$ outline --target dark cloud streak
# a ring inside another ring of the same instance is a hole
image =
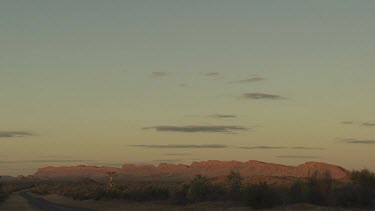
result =
[[[209,115],[209,117],[214,118],[237,118],[237,116],[236,115],[226,114],[216,114],[212,115]]]
[[[339,142],[350,144],[375,144],[375,140],[367,140],[351,139],[341,139],[341,141]]]
[[[198,145],[176,145],[170,144],[172,145],[127,145],[131,147],[148,148],[167,149],[172,148],[170,149],[179,148],[191,148],[204,149],[213,148],[211,149],[222,148],[226,148],[229,146],[216,144]]]
[[[204,75],[211,77],[215,77],[221,75],[217,72],[209,72]]]
[[[375,122],[365,122],[361,124],[362,126],[371,127],[375,127]]]
[[[279,147],[265,146],[257,146],[253,147],[239,147],[237,148],[246,149],[288,149],[288,147]]]
[[[265,80],[265,78],[259,77],[251,77],[253,78],[249,78],[241,80],[233,81],[229,83],[251,83]]]
[[[286,99],[286,98],[279,95],[270,94],[262,93],[244,93],[243,95],[242,93],[242,98],[258,100],[263,100],[261,99],[268,100],[282,100]]]
[[[342,121],[344,122],[340,122],[345,125],[350,125],[355,123],[352,121]]]
[[[0,131],[0,138],[5,138],[22,137],[31,136],[35,135],[34,133],[26,131]]]
[[[291,155],[281,155],[279,156],[275,156],[278,158],[287,158],[302,159],[316,159],[321,157],[313,156],[307,156]]]
[[[218,133],[232,133],[235,131],[242,131],[247,130],[247,128],[240,126],[225,126],[221,125],[215,126],[195,125],[192,125],[188,126],[162,126],[146,127],[142,129],[155,129],[156,131],[163,132],[181,132],[192,133],[199,132]]]
[[[237,148],[244,149],[266,149],[264,150],[271,149],[285,149],[302,150],[324,150],[324,148],[314,147],[298,147],[300,146],[295,147],[291,147],[285,146],[287,147],[273,146],[255,146],[253,147],[239,147]]]
[[[162,77],[167,75],[167,73],[165,72],[153,72],[151,73],[152,77],[157,78]]]
[[[165,153],[167,154],[163,154],[161,155],[168,156],[188,156],[193,154],[183,153]]]

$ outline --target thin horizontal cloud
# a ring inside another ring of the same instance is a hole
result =
[[[250,77],[252,78],[248,78],[241,80],[233,81],[229,83],[251,83],[265,80],[265,78],[259,77]]]
[[[38,157],[42,158],[56,158],[59,156],[51,155],[42,155]]]
[[[354,122],[352,121],[342,121],[341,124],[348,125],[354,124]]]
[[[237,148],[246,149],[286,149],[289,147],[280,147],[266,146],[256,146],[252,147],[239,147]]]
[[[365,122],[361,124],[362,126],[371,127],[375,127],[375,122]]]
[[[170,144],[172,145],[127,145],[131,147],[149,148],[167,148],[165,149],[172,148],[195,148],[199,149],[204,148],[210,148],[214,149],[219,148],[226,148],[229,146],[217,144],[198,145],[176,145]]]
[[[207,117],[216,118],[237,118],[237,115],[227,114],[213,114],[215,115],[210,115]]]
[[[188,126],[162,126],[146,127],[142,129],[155,129],[156,131],[163,132],[180,132],[193,133],[198,132],[217,133],[232,133],[236,131],[242,131],[247,130],[247,128],[240,126],[233,126],[219,125],[215,126],[195,125],[192,125]]]
[[[262,93],[244,93],[243,95],[242,93],[242,98],[258,100],[263,100],[261,99],[268,100],[281,100],[286,99],[286,98],[279,95],[270,94]]]
[[[151,76],[156,78],[165,76],[168,74],[166,72],[162,72],[158,71],[160,72],[153,72],[152,71]]]
[[[279,156],[275,156],[278,158],[286,158],[301,159],[316,159],[321,157],[315,156],[307,156],[291,155],[281,155]]]
[[[4,138],[21,137],[31,136],[35,135],[34,133],[26,131],[0,131],[0,138]]]
[[[219,76],[221,74],[217,72],[209,72],[204,75],[211,77]]]
[[[313,147],[298,147],[300,146],[295,147],[291,147],[285,146],[287,147],[279,146],[256,146],[252,147],[239,147],[237,148],[244,149],[286,149],[303,150],[322,150],[325,148]]]
[[[188,156],[193,154],[183,153],[165,153],[167,154],[163,154],[161,155],[168,156]]]
[[[375,140],[371,140],[359,139],[340,139],[341,141],[339,142],[350,144],[375,144]]]
[[[297,149],[302,150],[323,150],[326,148],[316,147],[300,147],[296,146],[298,147],[288,147],[291,149],[296,149],[299,150]]]
[[[347,121],[344,121],[340,123],[343,123],[341,124],[348,125],[355,125],[353,124],[366,127],[375,127],[375,123],[374,121],[364,122],[360,123],[362,122]]]
[[[91,162],[91,160],[20,160],[18,161],[0,161],[0,163],[78,163],[87,162]]]
[[[154,162],[159,163],[182,163],[183,161],[182,160],[172,159],[168,159],[164,160],[154,160]]]
[[[192,158],[191,161],[197,162],[198,161],[202,161],[202,159],[198,158]]]
[[[123,163],[109,162],[99,162],[95,161],[94,163],[94,161],[90,161],[89,163],[88,161],[88,164],[96,166],[107,166],[116,167],[120,167],[124,164]]]

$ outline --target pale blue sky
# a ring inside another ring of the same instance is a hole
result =
[[[248,160],[253,159],[293,165],[304,162],[309,159],[281,159],[276,156],[314,156],[319,161],[339,164],[350,169],[367,167],[375,170],[374,157],[375,144],[351,143],[346,139],[375,141],[375,127],[360,125],[374,120],[375,91],[375,1],[318,0],[310,1],[286,1],[156,0],[112,1],[78,0],[51,1],[0,0],[0,137],[0,161],[0,174],[18,174],[31,173],[38,167],[46,165],[73,165],[66,160],[83,161],[78,163],[93,163],[154,162],[158,160],[177,159],[185,163],[198,159]],[[232,134],[219,132],[207,133],[165,132],[141,129],[160,125],[175,126],[240,126],[252,129]],[[229,147],[221,149],[156,149],[144,147],[128,147],[135,144],[145,145],[180,144],[221,144]],[[247,146],[321,147],[325,150],[297,150],[287,149],[247,150],[235,148]],[[282,96],[283,100],[241,99],[244,93],[263,93]],[[29,131],[33,136],[6,137],[6,132]],[[232,83],[236,81],[260,76],[266,80],[249,83]],[[236,115],[236,118],[210,118],[216,114]],[[178,152],[192,154],[188,156],[164,156]],[[165,76],[155,77],[152,72],[164,72]],[[62,163],[51,162],[44,156],[52,157]],[[46,160],[26,165],[27,160]],[[205,75],[213,72],[219,74],[215,76]],[[341,124],[350,120],[353,124]]]

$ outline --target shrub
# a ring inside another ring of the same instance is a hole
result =
[[[208,199],[208,197],[207,197],[211,187],[211,184],[208,178],[204,176],[200,175],[198,175],[194,177],[189,186],[188,192],[187,193],[187,197],[190,201],[194,202],[198,202],[203,201]]]
[[[315,204],[322,205],[328,205],[330,202],[331,195],[333,186],[333,181],[331,175],[329,171],[325,171],[323,174],[319,174],[319,172],[315,171],[309,179],[309,192],[310,202]]]
[[[277,204],[277,200],[276,193],[264,182],[260,182],[260,183],[253,185],[246,186],[243,193],[243,199],[246,204],[256,209],[265,208],[269,208],[274,206]]]
[[[240,198],[241,192],[242,180],[241,176],[239,172],[231,171],[229,175],[227,177],[227,182],[229,190],[228,192],[229,196],[228,198],[232,200],[239,200]]]
[[[185,204],[189,202],[188,197],[189,185],[188,185],[184,183],[184,184],[177,185],[171,188],[170,193],[170,198],[173,203],[181,204]]]
[[[375,188],[375,173],[370,171],[367,169],[362,169],[364,170],[356,171],[357,170],[352,171],[351,176],[351,180],[354,185],[356,185],[364,187]]]
[[[355,205],[361,207],[371,207],[375,206],[375,174],[367,169],[364,169],[360,171],[353,171],[351,175],[351,180],[353,187],[353,193],[355,193],[357,197],[357,200],[355,200]]]
[[[124,198],[137,201],[156,200],[165,200],[169,198],[169,192],[168,188],[161,186],[163,185],[155,184],[146,184],[144,185],[140,185],[131,187],[125,190],[124,194]]]
[[[301,181],[296,181],[291,185],[289,190],[290,202],[293,203],[302,203],[308,201],[308,193],[306,185]]]

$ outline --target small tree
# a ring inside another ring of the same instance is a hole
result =
[[[315,171],[311,176],[309,179],[309,185],[310,199],[312,203],[322,205],[327,205],[329,202],[331,196],[333,184],[333,180],[330,172],[328,171],[321,173],[317,172],[319,171]]]
[[[268,186],[266,182],[260,182],[260,183],[253,185],[247,186],[244,190],[244,202],[248,205],[256,209],[265,208],[269,208],[275,206],[277,203],[277,198],[276,194],[273,189],[272,189]]]
[[[290,199],[292,203],[301,203],[306,201],[306,193],[305,186],[303,182],[298,180],[299,181],[294,182],[290,187]]]
[[[353,171],[351,174],[351,180],[354,187],[355,192],[358,197],[357,206],[364,207],[368,207],[375,206],[375,174],[367,169],[364,169],[360,171]]]
[[[211,185],[208,178],[204,176],[200,175],[198,175],[194,177],[190,184],[188,191],[187,196],[189,200],[194,202],[203,201],[207,199],[207,196],[209,192]]]
[[[356,171],[352,171],[351,176],[351,180],[353,184],[365,187],[375,188],[375,173],[370,171],[367,169],[362,169],[364,170]]]
[[[240,197],[241,192],[242,178],[239,172],[237,171],[231,171],[229,175],[227,177],[227,181],[229,188],[229,192],[230,196],[228,196],[232,199],[239,199]]]
[[[107,183],[109,191],[110,190],[112,190],[114,186],[115,178],[117,178],[118,174],[115,172],[108,172],[106,173],[108,178],[108,183]]]

